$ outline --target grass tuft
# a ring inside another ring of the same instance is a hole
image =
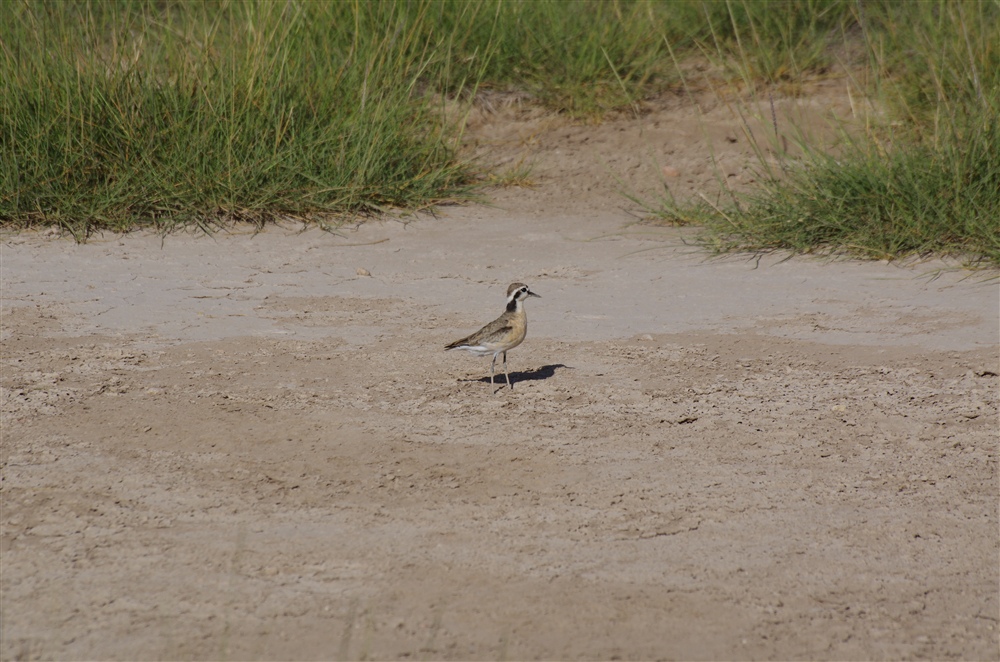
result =
[[[781,154],[783,150],[758,146],[760,187],[720,208],[703,201],[682,204],[668,197],[661,201],[655,215],[671,223],[697,222],[706,225],[705,243],[718,251],[789,249],[796,252],[842,252],[881,260],[931,254],[958,256],[969,264],[1000,267],[1000,89],[1000,3],[990,0],[941,1],[912,3],[866,2],[857,5],[862,11],[855,15],[869,52],[868,68],[857,78],[871,81],[869,93],[889,114],[869,119],[869,133],[860,141],[850,142],[836,158],[802,144],[805,158],[781,160],[777,167],[765,159],[765,153]],[[745,38],[756,33],[755,18],[747,11],[750,22],[743,29],[741,62],[756,59],[759,43]],[[729,3],[733,26],[740,25],[738,4]],[[720,48],[719,57],[734,57]]]
[[[767,181],[762,189],[746,196],[738,208],[702,218],[716,250],[785,248],[802,253],[837,250],[878,260],[935,253],[956,256],[972,262],[1000,265],[1000,132],[996,122],[964,131],[965,140],[955,139],[935,145],[907,145],[887,153],[873,145],[855,145],[852,151],[840,159],[813,153],[809,167],[794,170],[784,179]]]

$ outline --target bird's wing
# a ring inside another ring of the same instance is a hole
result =
[[[512,331],[513,328],[506,317],[501,317],[467,337],[449,344],[445,349],[453,349],[465,346],[474,346],[479,345],[484,342],[488,342],[493,338],[501,338]]]

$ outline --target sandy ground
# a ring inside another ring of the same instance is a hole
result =
[[[469,149],[502,162],[532,161],[535,187],[495,190],[494,206],[443,208],[436,217],[371,222],[338,234],[273,227],[260,234],[98,236],[85,246],[34,232],[2,237],[2,659],[999,659],[1000,549],[997,466],[1000,281],[927,263],[907,266],[775,256],[710,258],[688,243],[690,231],[634,225],[634,209],[616,189],[653,195],[661,166],[675,168],[669,183],[682,195],[713,190],[712,152],[735,188],[752,180],[745,135],[725,104],[664,104],[643,116],[591,127],[513,108],[474,116]],[[529,338],[509,356],[514,389],[490,389],[488,360],[442,350],[502,312],[506,284],[519,279],[544,298],[528,300]],[[834,91],[793,105],[819,120],[849,107]]]

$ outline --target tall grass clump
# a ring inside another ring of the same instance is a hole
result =
[[[970,261],[1000,265],[1000,132],[996,122],[964,130],[968,142],[949,139],[937,144],[900,145],[888,152],[858,144],[843,160],[813,153],[808,168],[792,170],[787,177],[766,182],[762,190],[748,195],[744,205],[701,215],[715,248],[764,250],[783,247],[797,252],[842,251],[869,258],[892,259],[911,255],[950,254]]]
[[[428,40],[429,29],[422,25],[433,3],[357,3],[236,2],[164,3],[139,1],[58,3],[13,0],[0,4],[0,220],[5,224],[58,223],[82,238],[96,228],[123,230],[141,223],[164,228],[179,222],[209,223],[220,218],[262,221],[277,214],[361,213],[387,206],[418,206],[469,195],[470,170],[456,159],[452,137],[428,95],[418,93],[431,62],[441,57],[442,39]]]
[[[860,2],[858,19],[869,55],[868,79],[873,82],[869,93],[886,114],[871,119],[866,136],[851,139],[836,158],[807,148],[804,163],[760,164],[764,183],[759,190],[737,199],[726,209],[669,205],[662,214],[671,218],[697,218],[708,225],[708,241],[719,250],[784,248],[799,251],[843,251],[864,256],[890,259],[912,255],[951,254],[971,262],[1000,266],[1000,4],[993,0],[940,0],[910,3]]]

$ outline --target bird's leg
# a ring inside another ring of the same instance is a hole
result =
[[[507,363],[506,350],[503,354],[503,365],[508,385],[512,390],[512,386],[507,369]]]
[[[495,363],[498,353],[493,354],[493,359],[491,365],[491,388],[494,384],[494,381]]]

